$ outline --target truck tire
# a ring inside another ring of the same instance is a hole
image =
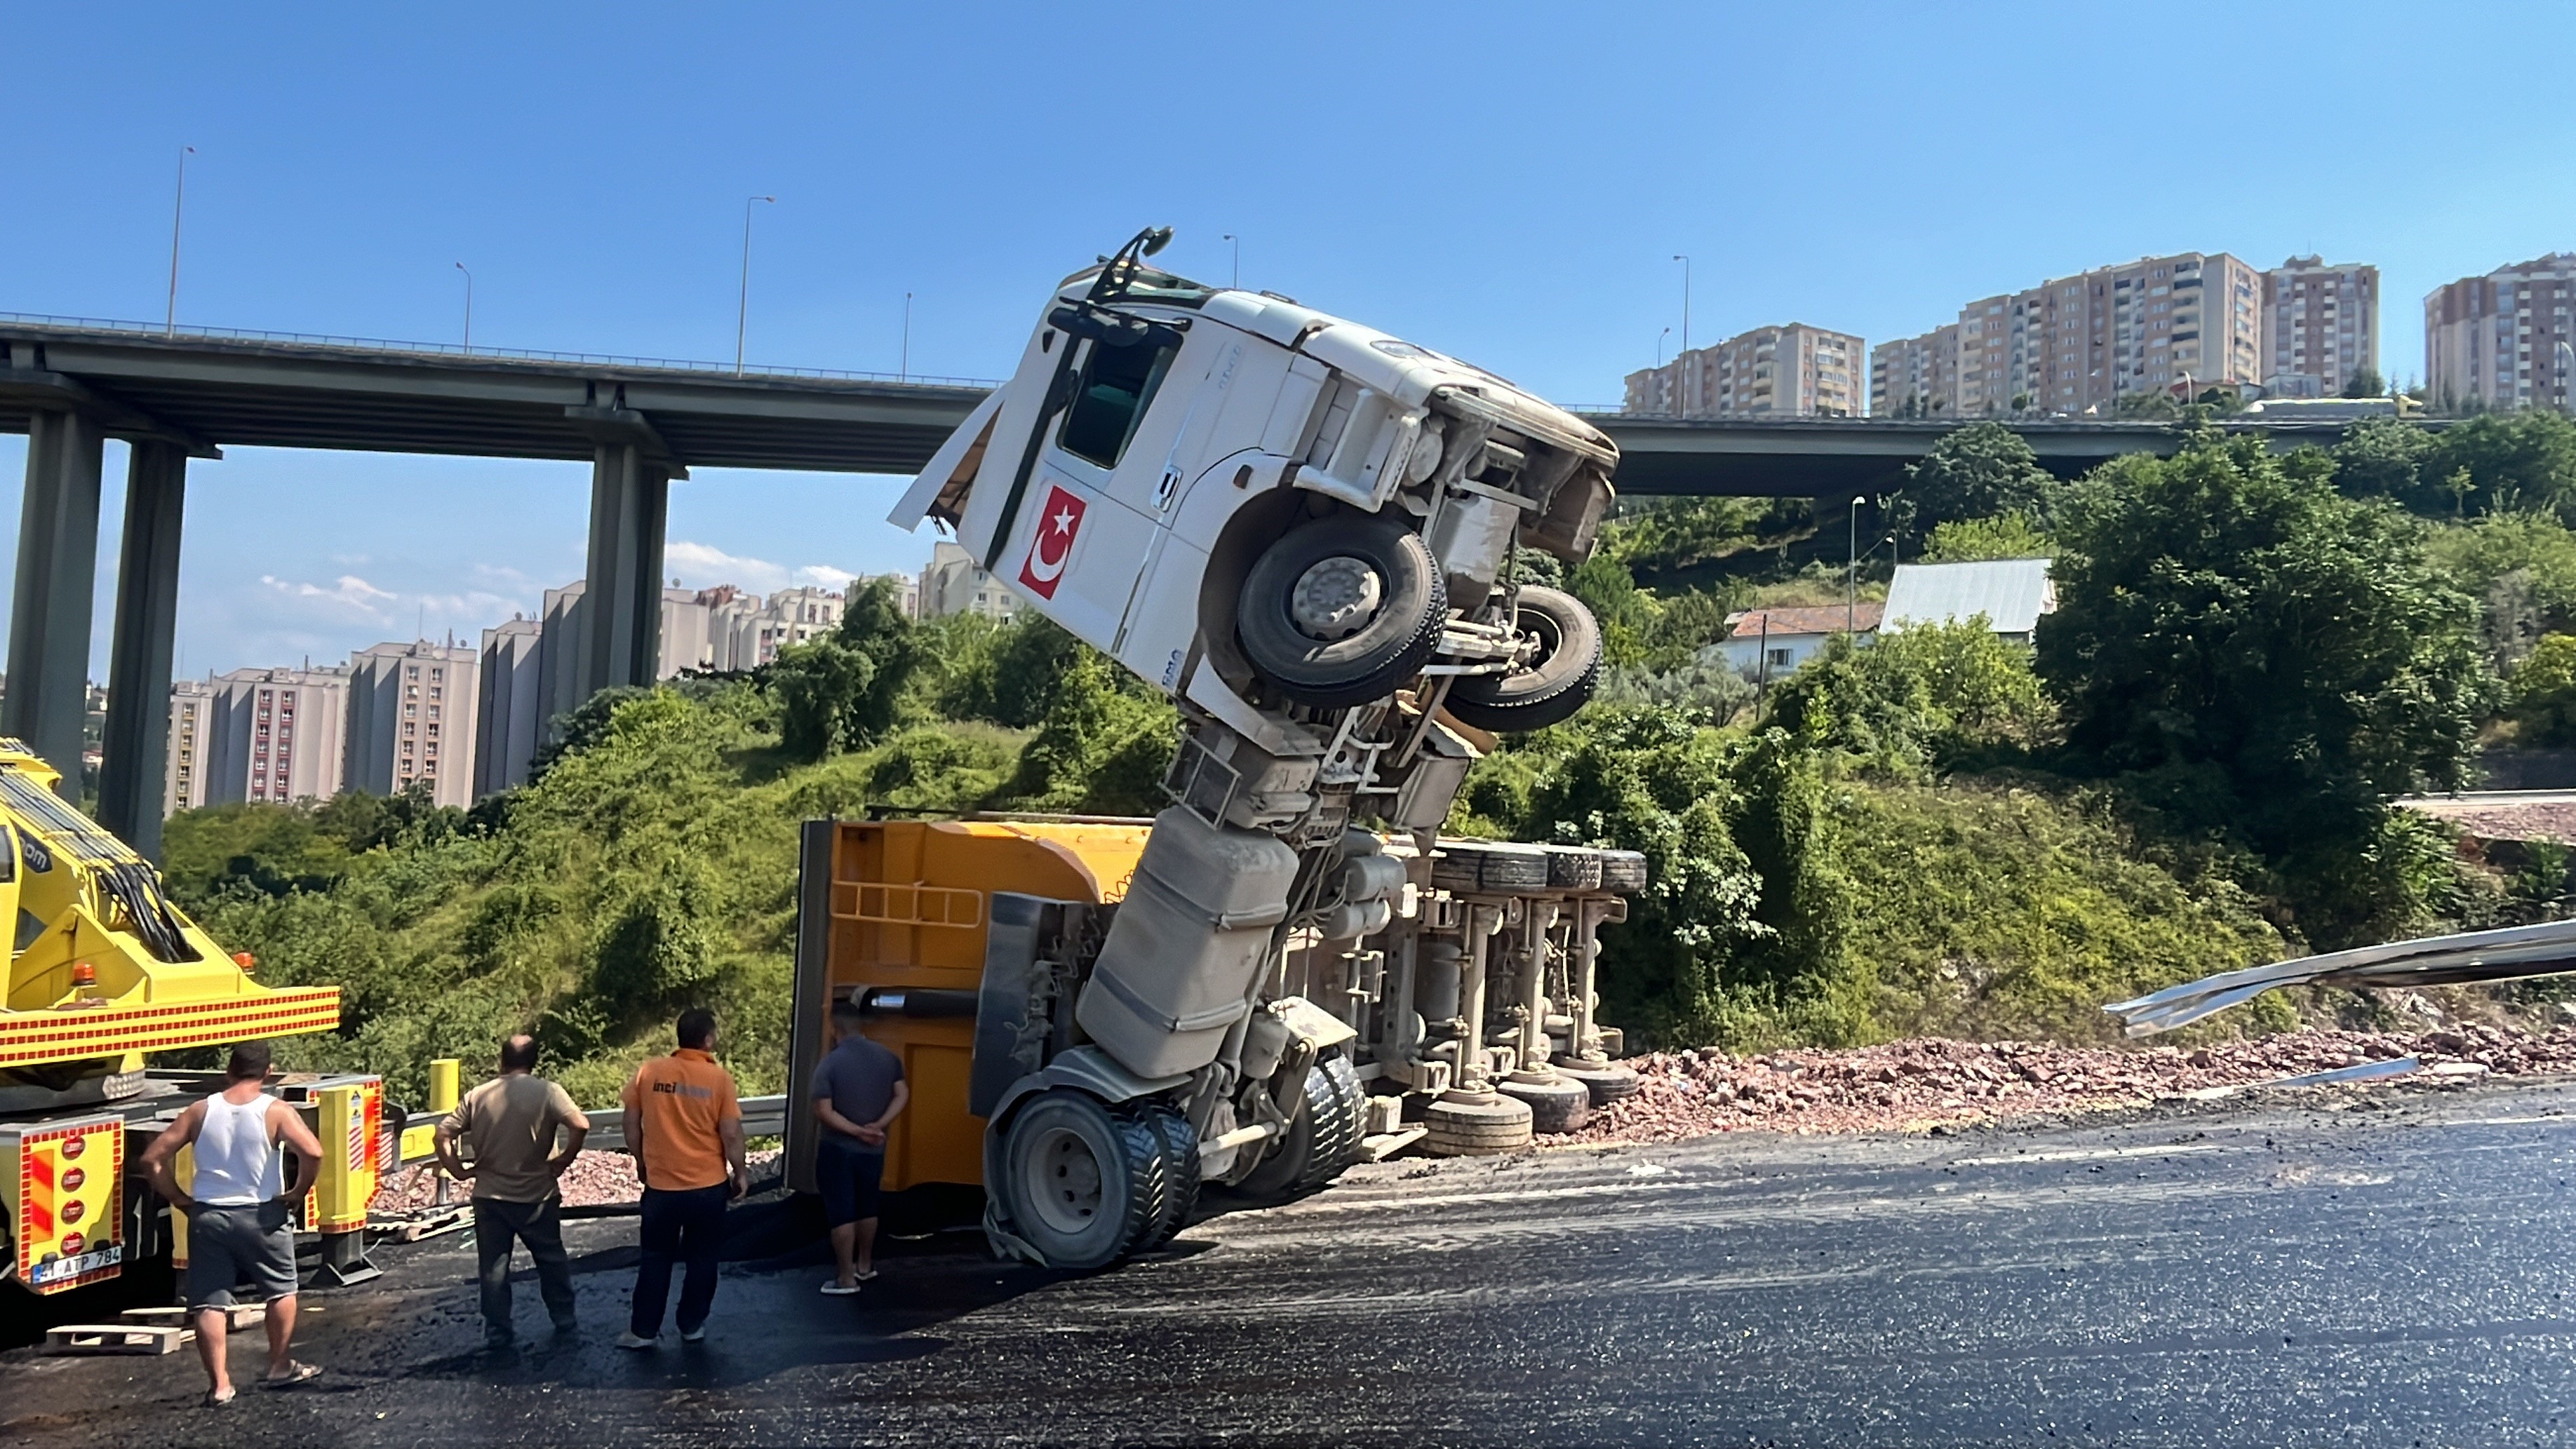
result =
[[[1301,1098],[1284,1134],[1273,1141],[1272,1150],[1237,1186],[1246,1195],[1264,1197],[1298,1196],[1318,1190],[1347,1168],[1355,1157],[1365,1104],[1353,1068],[1341,1057],[1326,1057],[1308,1068]]]
[[[1272,543],[1249,570],[1238,599],[1237,635],[1253,668],[1292,700],[1311,707],[1338,708],[1381,700],[1419,672],[1436,651],[1447,613],[1446,584],[1424,540],[1391,520],[1347,514],[1303,523]]]
[[[1642,1085],[1634,1069],[1616,1065],[1596,1068],[1572,1067],[1559,1063],[1555,1068],[1558,1075],[1584,1085],[1590,1093],[1592,1106],[1599,1107],[1634,1096]]]
[[[1547,1083],[1525,1083],[1507,1080],[1497,1084],[1497,1090],[1528,1105],[1532,1114],[1533,1133],[1560,1134],[1578,1130],[1589,1117],[1590,1090],[1584,1084],[1561,1077]]]
[[[1622,848],[1602,851],[1602,890],[1628,896],[1643,891],[1647,884],[1646,862],[1642,853]]]
[[[1160,1209],[1130,1251],[1143,1252],[1162,1246],[1178,1233],[1196,1207],[1201,1183],[1197,1137],[1184,1115],[1157,1102],[1144,1108],[1142,1113],[1161,1145],[1164,1188]]]
[[[1428,1154],[1439,1156],[1496,1156],[1532,1145],[1531,1111],[1527,1104],[1507,1096],[1490,1103],[1434,1101],[1423,1116],[1426,1134],[1421,1145]]]
[[[1116,1110],[1086,1093],[1058,1087],[1041,1093],[1013,1116],[1004,1145],[1001,1191],[1015,1234],[1039,1254],[1047,1267],[1084,1272],[1106,1267],[1127,1253],[1152,1223],[1168,1210],[1170,1193],[1162,1135],[1144,1114]]]
[[[1517,627],[1539,640],[1538,654],[1525,666],[1506,674],[1462,675],[1453,684],[1444,706],[1457,719],[1478,728],[1501,733],[1530,731],[1567,720],[1589,701],[1597,683],[1603,641],[1597,621],[1580,601],[1558,590],[1523,585],[1518,594]]]

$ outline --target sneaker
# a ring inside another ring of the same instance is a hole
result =
[[[823,1294],[829,1296],[850,1296],[858,1294],[861,1290],[856,1284],[843,1285],[834,1279],[824,1281],[818,1290]]]
[[[703,1324],[696,1328],[682,1331],[680,1336],[684,1342],[691,1343],[701,1342],[705,1339],[707,1332],[707,1327]]]
[[[646,1350],[655,1347],[656,1339],[637,1335],[631,1329],[622,1333],[617,1341],[617,1346],[622,1349],[633,1350]]]

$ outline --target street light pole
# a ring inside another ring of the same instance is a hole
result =
[[[178,160],[176,185],[174,195],[174,214],[167,310],[165,317],[165,336],[175,334],[175,301],[178,284],[182,219],[184,211],[184,185],[186,158],[196,153],[194,146],[183,146]]]
[[[744,372],[744,349],[747,326],[748,273],[750,253],[753,207],[757,203],[775,203],[775,196],[754,196],[746,199],[742,252],[740,291],[738,301],[737,352],[736,376],[741,377]]]
[[[914,294],[907,290],[905,297],[903,319],[902,342],[899,364],[899,381],[908,380],[908,362],[909,324]]]
[[[1689,328],[1691,309],[1691,258],[1684,254],[1674,254],[1672,259],[1682,263],[1685,268],[1685,287],[1681,350],[1684,355],[1689,352]]]
[[[1861,498],[1857,493],[1850,502],[1849,564],[1847,574],[1847,606],[1846,637],[1856,634],[1857,561],[1857,519]]]
[[[1232,279],[1230,285],[1235,288],[1240,289],[1239,237],[1234,234],[1223,234],[1222,239],[1228,241],[1232,249]]]
[[[465,280],[465,298],[463,348],[465,353],[471,354],[471,322],[473,307],[473,279],[470,270],[460,261],[453,264],[463,275]]]
[[[1659,333],[1656,355],[1657,359],[1656,366],[1659,370],[1663,364],[1663,349],[1665,341],[1673,333],[1673,328],[1667,324]]]

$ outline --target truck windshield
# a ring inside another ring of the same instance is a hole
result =
[[[1110,347],[1092,343],[1078,388],[1058,437],[1063,450],[1109,470],[1116,468],[1177,351],[1173,346]]]

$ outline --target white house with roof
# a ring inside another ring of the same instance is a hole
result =
[[[1881,627],[1890,634],[1913,624],[1960,622],[1983,614],[1996,634],[2025,643],[2031,642],[2038,618],[2055,611],[2058,599],[2046,557],[1957,563],[1900,565],[1894,571]]]
[[[1833,636],[1847,632],[1865,642],[1880,625],[1882,605],[1864,602],[1855,606],[1779,607],[1741,611],[1729,614],[1730,636],[1714,646],[1728,665],[1748,677],[1783,678],[1824,647]]]

